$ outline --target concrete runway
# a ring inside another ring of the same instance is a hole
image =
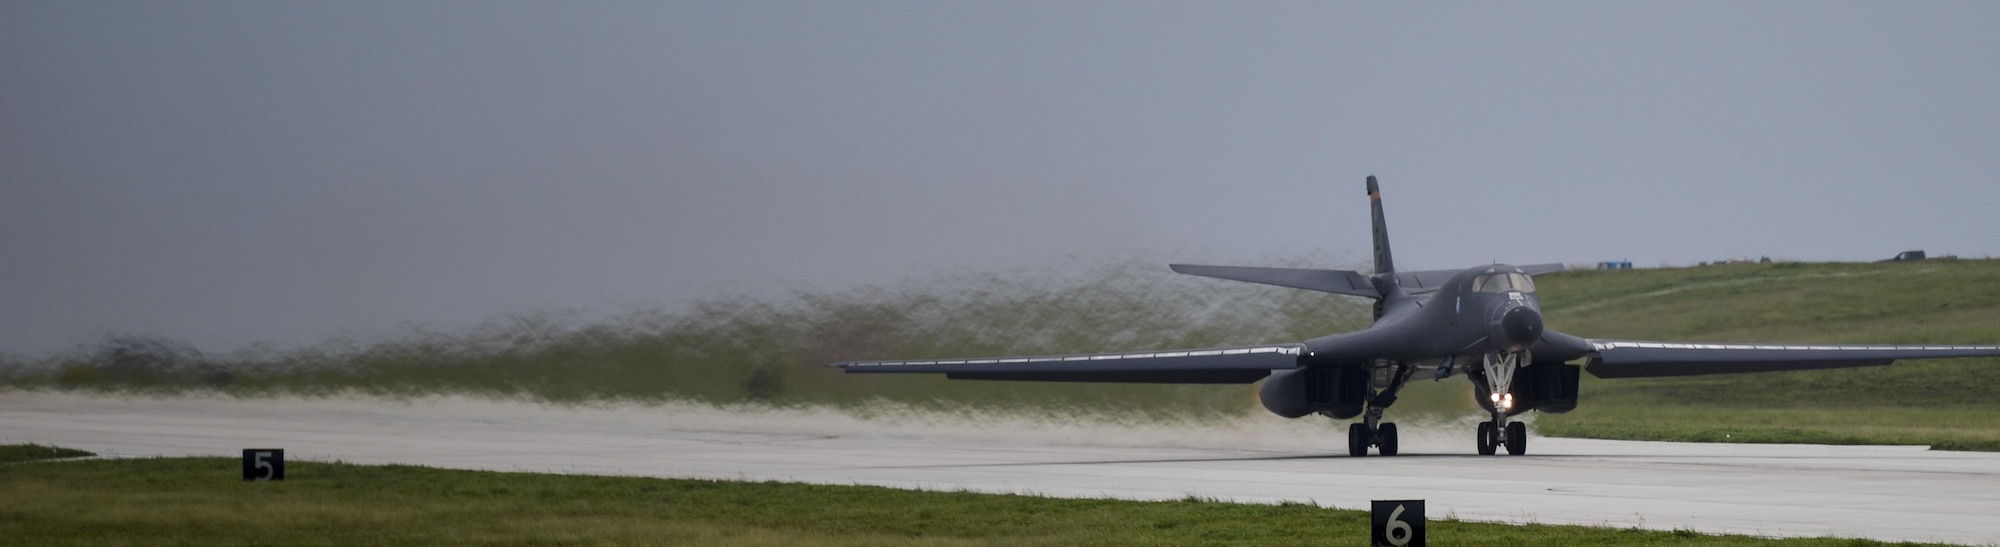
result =
[[[1778,536],[1832,536],[1979,544],[2000,543],[2000,453],[1931,452],[1918,447],[1851,447],[1804,445],[1723,445],[1532,438],[1528,457],[1475,457],[1470,424],[1402,424],[1404,456],[1346,458],[1344,434],[1329,420],[1289,420],[1265,416],[1203,426],[1085,423],[1050,419],[941,416],[883,410],[867,419],[832,411],[720,409],[691,405],[542,406],[530,403],[439,397],[408,401],[369,399],[102,398],[48,393],[0,392],[0,443],[40,443],[79,448],[114,457],[207,455],[234,457],[248,447],[285,447],[289,459],[425,465],[450,468],[808,482],[1084,497],[1176,499],[1191,495],[1248,502],[1305,501],[1332,507],[1365,509],[1370,499],[1426,499],[1430,518],[1676,529]]]

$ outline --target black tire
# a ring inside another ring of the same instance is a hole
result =
[[[1377,444],[1380,455],[1385,456],[1395,456],[1398,452],[1398,442],[1396,429],[1394,423],[1384,423],[1379,425],[1377,436]]]
[[[1507,450],[1510,455],[1517,456],[1526,454],[1527,444],[1527,436],[1524,422],[1513,422],[1508,425],[1507,430]]]
[[[1365,424],[1359,423],[1350,424],[1349,433],[1349,450],[1350,456],[1357,457],[1366,457],[1369,444],[1368,432]]]
[[[1479,423],[1477,432],[1478,454],[1485,456],[1493,455],[1496,453],[1497,435],[1498,431],[1496,425],[1491,421]]]

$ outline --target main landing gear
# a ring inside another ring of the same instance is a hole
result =
[[[1515,399],[1511,391],[1517,370],[1533,361],[1528,351],[1513,352],[1491,352],[1482,357],[1482,367],[1467,372],[1475,384],[1475,391],[1481,398],[1481,406],[1490,412],[1491,420],[1478,424],[1476,444],[1479,455],[1495,455],[1503,446],[1509,455],[1522,455],[1526,453],[1528,439],[1525,423],[1509,421],[1515,407]],[[1348,432],[1348,449],[1351,456],[1359,457],[1368,455],[1370,447],[1375,447],[1382,456],[1393,456],[1399,452],[1396,424],[1381,421],[1383,411],[1394,403],[1400,390],[1415,371],[1415,367],[1408,364],[1386,360],[1372,362],[1369,397],[1360,422],[1350,424]]]
[[[1499,447],[1504,445],[1510,455],[1525,455],[1527,437],[1524,422],[1511,422],[1503,428],[1496,426],[1495,422],[1479,422],[1477,446],[1479,455],[1493,455],[1497,453]]]
[[[1348,433],[1348,446],[1350,455],[1356,457],[1366,456],[1370,446],[1375,446],[1381,456],[1394,456],[1399,452],[1396,424],[1380,422],[1384,410],[1395,402],[1396,396],[1416,369],[1405,362],[1377,361],[1372,371],[1371,392],[1362,422],[1351,424]]]
[[[1381,456],[1395,456],[1398,452],[1398,441],[1395,423],[1380,423],[1372,436],[1366,424],[1362,423],[1354,423],[1350,425],[1348,434],[1349,454],[1356,457],[1366,456],[1371,445],[1376,446]]]
[[[1487,397],[1484,405],[1492,415],[1491,421],[1481,422],[1477,430],[1477,447],[1479,455],[1495,455],[1500,447],[1504,445],[1509,455],[1522,455],[1526,453],[1527,437],[1525,424],[1521,422],[1509,422],[1508,414],[1515,404],[1510,390],[1515,371],[1529,360],[1528,352],[1517,353],[1489,353],[1483,357],[1483,373]]]

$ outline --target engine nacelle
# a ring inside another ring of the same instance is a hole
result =
[[[1368,394],[1368,377],[1365,369],[1357,365],[1274,371],[1264,382],[1259,391],[1259,400],[1266,409],[1275,414],[1289,418],[1297,418],[1320,411],[1340,420],[1353,417],[1362,413]]]

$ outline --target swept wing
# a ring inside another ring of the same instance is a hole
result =
[[[1301,344],[1277,344],[1273,345],[1137,352],[924,360],[842,362],[831,365],[852,373],[944,373],[950,379],[1090,382],[1172,383],[1222,384],[1256,382],[1276,370],[1297,368],[1305,346]]]
[[[1586,370],[1599,378],[1635,378],[1878,366],[1884,366],[1900,359],[1920,359],[2000,356],[2000,346],[1932,345],[1836,345],[1814,344],[1715,344],[1591,339],[1590,343],[1595,353],[1587,362]]]

